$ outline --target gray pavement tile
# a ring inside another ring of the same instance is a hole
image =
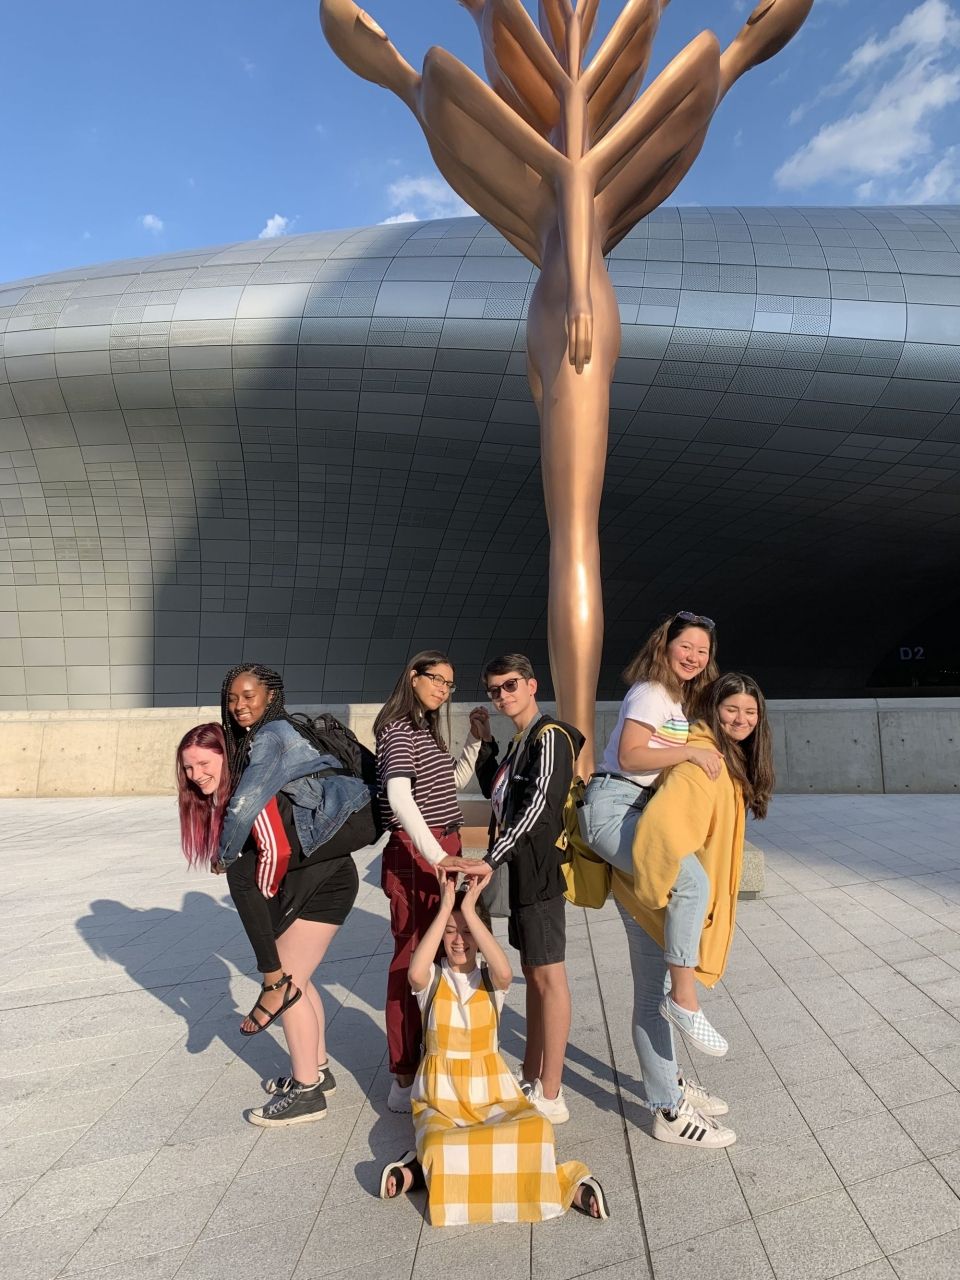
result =
[[[921,1017],[898,1022],[898,1031],[910,1044],[924,1054],[931,1050],[960,1044],[960,1017],[946,1010],[938,1009],[935,1012]]]
[[[640,1200],[647,1237],[652,1252],[699,1234],[707,1234],[751,1217],[743,1193],[729,1161],[710,1161],[681,1175],[672,1175],[644,1182],[640,1186]],[[697,1157],[700,1152],[686,1152]]]
[[[262,1174],[240,1175],[236,1176],[200,1234],[200,1241],[235,1232],[241,1225],[245,1230],[264,1224],[274,1224],[288,1216],[289,1204],[286,1199],[264,1194],[264,1187],[274,1185],[294,1191],[298,1216],[307,1215],[311,1224],[336,1177],[336,1194],[355,1201],[362,1200],[364,1193],[358,1192],[351,1161],[341,1158],[338,1152],[323,1158],[309,1160],[274,1171],[277,1177],[266,1182]],[[366,1195],[378,1194],[379,1186],[379,1165],[376,1182]],[[362,1207],[368,1209],[370,1201]]]
[[[151,1255],[192,1243],[216,1207],[228,1186],[224,1181],[131,1203],[118,1205],[106,1215],[66,1267],[65,1275]]]
[[[262,1223],[210,1239],[202,1239],[193,1245],[177,1274],[177,1280],[261,1280],[268,1276],[273,1280],[289,1280],[298,1262],[302,1248],[313,1225],[313,1216],[308,1210],[299,1213],[281,1212],[273,1223]]]
[[[313,1280],[319,1276],[329,1277],[333,1280],[371,1280],[371,1268],[368,1262],[347,1266],[335,1272],[317,1269],[316,1265],[312,1260],[306,1265],[302,1262],[298,1264],[293,1274],[292,1280]],[[400,1252],[385,1252],[378,1262],[378,1273],[390,1280],[410,1280],[417,1251],[414,1247]],[[341,1258],[341,1262],[347,1261]]]
[[[925,1056],[928,1062],[955,1088],[960,1088],[960,1044],[945,1047],[928,1051]]]
[[[897,1275],[888,1259],[881,1259],[842,1273],[836,1280],[897,1280]]]
[[[101,1209],[64,1218],[50,1223],[40,1231],[32,1226],[0,1236],[0,1280],[54,1280],[95,1229],[102,1216]]]
[[[931,1101],[927,1101],[894,1108],[893,1113],[903,1127],[928,1157],[948,1154],[960,1148],[960,1093],[954,1092]]]
[[[358,1211],[357,1201],[342,1201],[329,1197],[320,1210],[305,1244],[295,1275],[305,1277],[328,1275],[340,1268],[366,1266],[368,1276],[372,1266],[380,1267],[382,1259],[415,1250],[424,1224],[425,1195],[418,1193],[398,1198],[386,1204],[371,1199],[369,1212]]]
[[[643,1227],[628,1167],[600,1167],[600,1157],[594,1158],[588,1149],[580,1153],[602,1185],[610,1205],[611,1217],[604,1223],[571,1209],[560,1218],[532,1225],[530,1260],[530,1280],[567,1280],[593,1272],[617,1263],[632,1262],[637,1280],[645,1280],[650,1274],[646,1263]],[[421,1243],[414,1275],[418,1274],[421,1256],[434,1248],[432,1240],[428,1249]],[[428,1226],[424,1234],[440,1235]]]
[[[36,1180],[35,1175],[17,1179],[9,1179],[0,1183],[0,1232],[3,1232],[3,1218],[8,1212],[34,1184]]]
[[[522,1223],[474,1227],[463,1231],[433,1230],[428,1225],[424,1225],[424,1236],[434,1236],[428,1248],[421,1242],[411,1272],[413,1280],[444,1280],[451,1275],[495,1275],[498,1280],[529,1280],[531,1272],[531,1224]]]
[[[791,1087],[790,1093],[808,1125],[814,1132],[852,1120],[864,1118],[884,1110],[884,1104],[857,1073],[851,1068],[845,1074],[830,1077],[828,1081],[816,1081]]]
[[[806,1084],[848,1074],[850,1067],[848,1060],[827,1037],[813,1039],[812,1043],[800,1043],[768,1051],[768,1056],[783,1084],[787,1086]],[[863,1031],[854,1034],[868,1034]]]
[[[59,1130],[91,1125],[116,1103],[118,1089],[112,1085],[90,1090],[74,1090],[58,1085],[34,1096],[4,1129],[3,1136],[5,1140],[48,1133]]]
[[[82,1272],[82,1280],[173,1280],[189,1251],[187,1245],[178,1248],[136,1259],[128,1259],[121,1262]]]
[[[952,1091],[951,1083],[925,1058],[914,1050],[908,1050],[909,1055],[884,1062],[862,1067],[861,1072],[866,1082],[887,1106],[903,1105],[937,1097]]]
[[[960,1197],[960,1150],[947,1156],[933,1158],[932,1163],[944,1179],[953,1189],[956,1194]]]
[[[66,1169],[50,1169],[36,1180],[0,1221],[0,1233],[28,1228],[32,1224],[45,1229],[47,1224],[64,1217],[100,1211],[101,1216],[114,1206],[141,1171],[149,1157],[148,1152]]]
[[[772,1212],[756,1219],[756,1226],[777,1280],[825,1280],[882,1257],[882,1251],[844,1189]]]
[[[743,1222],[709,1234],[694,1236],[680,1243],[652,1253],[655,1280],[701,1280],[708,1275],[711,1280],[774,1280],[774,1276],[754,1222]]]
[[[213,1137],[207,1136],[183,1143],[166,1142],[149,1161],[142,1163],[135,1180],[131,1180],[123,1191],[122,1202],[127,1203],[194,1187],[201,1187],[213,1181],[224,1182],[234,1178],[258,1138],[258,1132],[251,1126],[239,1126],[235,1118],[234,1132]]]
[[[857,1070],[892,1059],[909,1055],[912,1047],[896,1028],[883,1020],[870,1027],[833,1036],[836,1046]]]
[[[924,1161],[923,1154],[891,1113],[881,1112],[865,1120],[858,1120],[818,1131],[817,1139],[843,1183],[848,1185]]]
[[[924,1163],[882,1175],[851,1187],[849,1194],[875,1237],[888,1255],[953,1231],[960,1231],[960,1199],[931,1165]]]
[[[900,1280],[960,1280],[960,1232],[953,1232],[938,1238],[926,1241],[893,1256],[891,1261]]]
[[[40,1175],[57,1162],[64,1154],[72,1148],[85,1132],[85,1126],[80,1126],[45,1134],[26,1136],[11,1140],[0,1140],[0,1179],[8,1180],[33,1175]]]
[[[810,1136],[784,1143],[777,1142],[756,1146],[745,1145],[742,1140],[729,1149],[729,1158],[741,1190],[754,1216],[823,1194],[840,1187],[841,1182],[817,1141]]]

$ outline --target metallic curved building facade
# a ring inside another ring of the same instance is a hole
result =
[[[525,378],[524,321],[533,268],[478,218],[299,236],[110,264],[0,286],[0,708],[194,705],[215,699],[223,669],[243,656],[283,668],[292,701],[378,700],[411,650],[446,647],[458,663],[462,697],[472,698],[483,657],[519,647],[545,670],[546,527],[539,481],[538,429]],[[607,631],[601,696],[618,696],[618,670],[657,614],[685,607],[719,619],[722,664],[751,670],[774,696],[853,695],[919,682],[912,674],[937,651],[936,684],[952,683],[960,532],[960,207],[881,209],[669,208],[650,216],[609,260],[625,327],[614,389],[602,532]]]

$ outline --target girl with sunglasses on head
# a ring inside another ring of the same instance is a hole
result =
[[[718,778],[723,758],[714,745],[689,741],[688,710],[717,675],[715,623],[710,618],[683,611],[672,616],[657,628],[625,670],[624,679],[630,686],[598,770],[589,782],[579,816],[581,831],[590,848],[617,870],[632,872],[634,837],[645,808],[665,769],[684,763],[699,767],[712,782]],[[707,910],[709,882],[693,851],[681,861],[668,908],[668,961],[672,989],[664,1004],[664,1016],[684,1019],[684,1031],[691,1017],[697,1020],[691,1040],[703,1051],[720,1057],[727,1051],[726,1041],[714,1030],[700,1010],[694,975],[701,927]]]
[[[664,1020],[666,977],[671,967],[671,902],[681,865],[693,854],[707,881],[707,916],[702,928],[689,919],[688,939],[699,949],[695,976],[709,988],[723,977],[732,941],[742,867],[746,810],[758,819],[765,817],[774,787],[771,734],[763,694],[751,677],[730,673],[720,677],[701,695],[689,742],[718,753],[721,767],[715,778],[690,761],[671,768],[636,827],[630,868],[613,870],[612,890],[626,929],[634,987],[633,1032],[647,1106],[654,1113],[653,1138],[701,1149],[727,1147],[737,1140],[735,1132],[715,1119],[727,1113],[727,1103],[680,1074],[675,1054],[674,1025],[691,1038],[695,1019],[684,1014]]]
[[[411,658],[375,721],[377,770],[384,825],[391,833],[382,855],[381,885],[390,902],[391,927],[395,949],[389,969],[386,1002],[386,1022],[390,1072],[394,1075],[387,1104],[392,1111],[410,1113],[410,1089],[420,1061],[422,1029],[419,1008],[408,983],[409,960],[437,913],[445,863],[486,879],[491,869],[483,862],[462,863],[460,829],[464,823],[456,793],[471,779],[480,747],[480,726],[475,720],[457,761],[447,749],[450,736],[449,705],[442,724],[441,712],[455,688],[453,664],[440,651],[424,651]]]

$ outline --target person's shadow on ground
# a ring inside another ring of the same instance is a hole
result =
[[[239,1009],[231,998],[231,980],[238,971],[258,979],[253,952],[232,905],[195,890],[185,893],[181,910],[130,907],[116,900],[98,899],[89,903],[89,912],[75,923],[78,932],[95,955],[123,966],[129,976],[185,1021],[187,1029],[186,1052],[193,1055],[204,1053],[217,1039],[264,1075],[286,1074],[290,1065],[282,1041],[267,1033],[244,1037],[238,1028],[247,1008]],[[337,1028],[337,1061],[353,1074],[349,1043],[383,1033],[369,1013],[355,1007],[343,1008],[340,999],[325,989],[323,962],[312,978],[324,1001],[329,1035]],[[369,925],[375,917],[359,908],[354,908],[343,928]],[[345,1036],[343,1023],[349,1023],[350,1034]]]

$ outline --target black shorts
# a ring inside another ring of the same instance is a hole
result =
[[[539,966],[563,962],[565,958],[565,897],[561,894],[554,898],[515,908],[510,913],[508,924],[508,938],[511,945],[520,951],[521,964],[527,966]]]
[[[359,878],[355,862],[349,855],[326,861],[319,860],[314,864],[307,863],[301,868],[287,872],[277,899],[277,912],[276,933],[278,937],[297,919],[340,926],[344,923],[358,896]]]

